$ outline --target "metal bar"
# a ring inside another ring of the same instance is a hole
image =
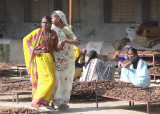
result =
[[[17,67],[17,78],[18,76],[18,65]]]
[[[102,95],[102,97],[110,98],[120,100],[130,101],[133,102],[146,103],[148,102],[146,101],[139,101],[128,99],[124,99],[112,97],[110,96]]]
[[[154,74],[154,81],[156,81],[156,76]]]
[[[151,103],[157,103],[160,102],[160,101],[152,101],[152,102],[148,102],[148,101],[135,101],[135,100],[129,100],[129,99],[121,99],[121,98],[115,98],[115,97],[106,96],[106,95],[99,95],[103,97],[106,97],[106,98],[118,99],[118,100],[126,100],[126,101],[129,101],[129,105],[132,105],[132,103],[133,103],[133,106],[134,106],[134,102],[146,103],[147,104],[147,114],[150,114],[150,105]],[[133,102],[131,103],[131,102]]]
[[[69,24],[72,25],[72,0],[69,0]]]
[[[96,99],[97,109],[98,107],[98,97],[96,93]]]
[[[29,93],[27,94],[32,93],[32,91],[28,91],[30,90],[26,91],[19,91],[12,93],[0,93],[0,95],[12,95],[15,94],[13,95],[18,94],[20,95],[21,94],[25,94]]]
[[[155,67],[155,54],[153,54],[153,67]]]
[[[147,102],[147,114],[150,114],[150,104],[151,103]]]
[[[130,101],[129,102],[129,106],[134,106],[134,102]]]
[[[14,102],[15,100],[14,101],[15,97],[14,97],[16,94],[16,100],[17,104],[19,101],[19,96],[18,98],[19,95],[30,94],[33,92],[31,91],[17,91],[19,92],[9,93],[0,93],[0,95],[12,95],[12,102]]]
[[[18,94],[16,94],[16,102],[18,103],[19,102],[18,98]]]
[[[160,76],[160,74],[151,74],[149,75],[154,76],[155,75],[156,76]]]
[[[12,94],[12,102],[14,102],[14,94]]]
[[[146,103],[147,105],[147,114],[150,114],[150,104],[151,102],[147,102],[148,101],[144,102],[146,101],[141,102],[139,101],[135,101],[135,102]],[[104,97],[116,99],[123,100],[127,100],[128,101],[127,99],[123,99],[110,97],[109,96],[101,95]],[[133,101],[133,105],[134,107],[134,100],[131,100],[130,102],[129,100],[129,105],[131,105],[132,103],[131,102]],[[153,103],[154,103],[156,102],[152,102]]]
[[[23,77],[21,75],[22,71],[20,70],[19,69],[20,77]]]
[[[160,74],[151,74],[149,75],[154,77],[154,81],[156,81],[156,76],[160,76]]]
[[[22,72],[26,70],[27,71],[26,65],[18,65],[17,68],[17,77],[19,73],[20,77],[22,77]],[[19,69],[22,68],[24,69]]]

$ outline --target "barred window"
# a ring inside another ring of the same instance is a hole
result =
[[[118,23],[122,23],[135,22],[135,10],[136,6],[135,2],[137,1],[134,0],[103,0],[104,4],[103,2],[104,18],[104,22],[107,23],[111,22]]]
[[[150,0],[151,4],[150,2],[150,20],[155,21],[156,21],[160,22],[160,0]]]
[[[42,16],[49,15],[49,0],[25,0],[24,4],[25,2],[25,8],[24,12],[25,10],[25,16],[24,14],[25,18],[25,22],[40,22],[42,17]]]
[[[73,0],[72,3],[72,14],[73,18],[72,16],[73,22],[74,23],[81,23],[82,21],[82,0]],[[66,16],[67,20],[69,20],[69,0],[54,0],[54,10],[60,10],[64,12]]]
[[[6,0],[0,0],[0,22],[5,22],[6,10]]]
[[[81,23],[82,21],[82,0],[73,0],[73,22],[77,23]]]

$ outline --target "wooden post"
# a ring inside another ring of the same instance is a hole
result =
[[[69,0],[69,24],[72,25],[72,0]]]

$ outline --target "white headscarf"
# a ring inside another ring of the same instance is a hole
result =
[[[65,15],[62,11],[58,10],[57,10],[55,11],[54,11],[61,19],[63,23],[63,24],[68,25]]]

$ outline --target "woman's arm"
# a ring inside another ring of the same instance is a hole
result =
[[[53,31],[54,35],[53,47],[55,51],[59,51],[59,50],[63,49],[63,47],[65,44],[65,42],[63,41],[58,42],[58,37],[56,33],[54,32]]]
[[[80,43],[76,36],[73,32],[71,28],[69,27],[71,26],[65,26],[62,30],[65,34],[66,35],[66,39],[64,40],[66,44],[67,43],[77,45],[81,44]]]
[[[78,39],[74,39],[68,40],[70,39],[65,39],[64,42],[67,43],[76,45],[80,45],[80,43]]]
[[[131,61],[128,62],[124,64],[125,63],[121,63],[121,67],[125,68],[130,66],[132,64]]]

